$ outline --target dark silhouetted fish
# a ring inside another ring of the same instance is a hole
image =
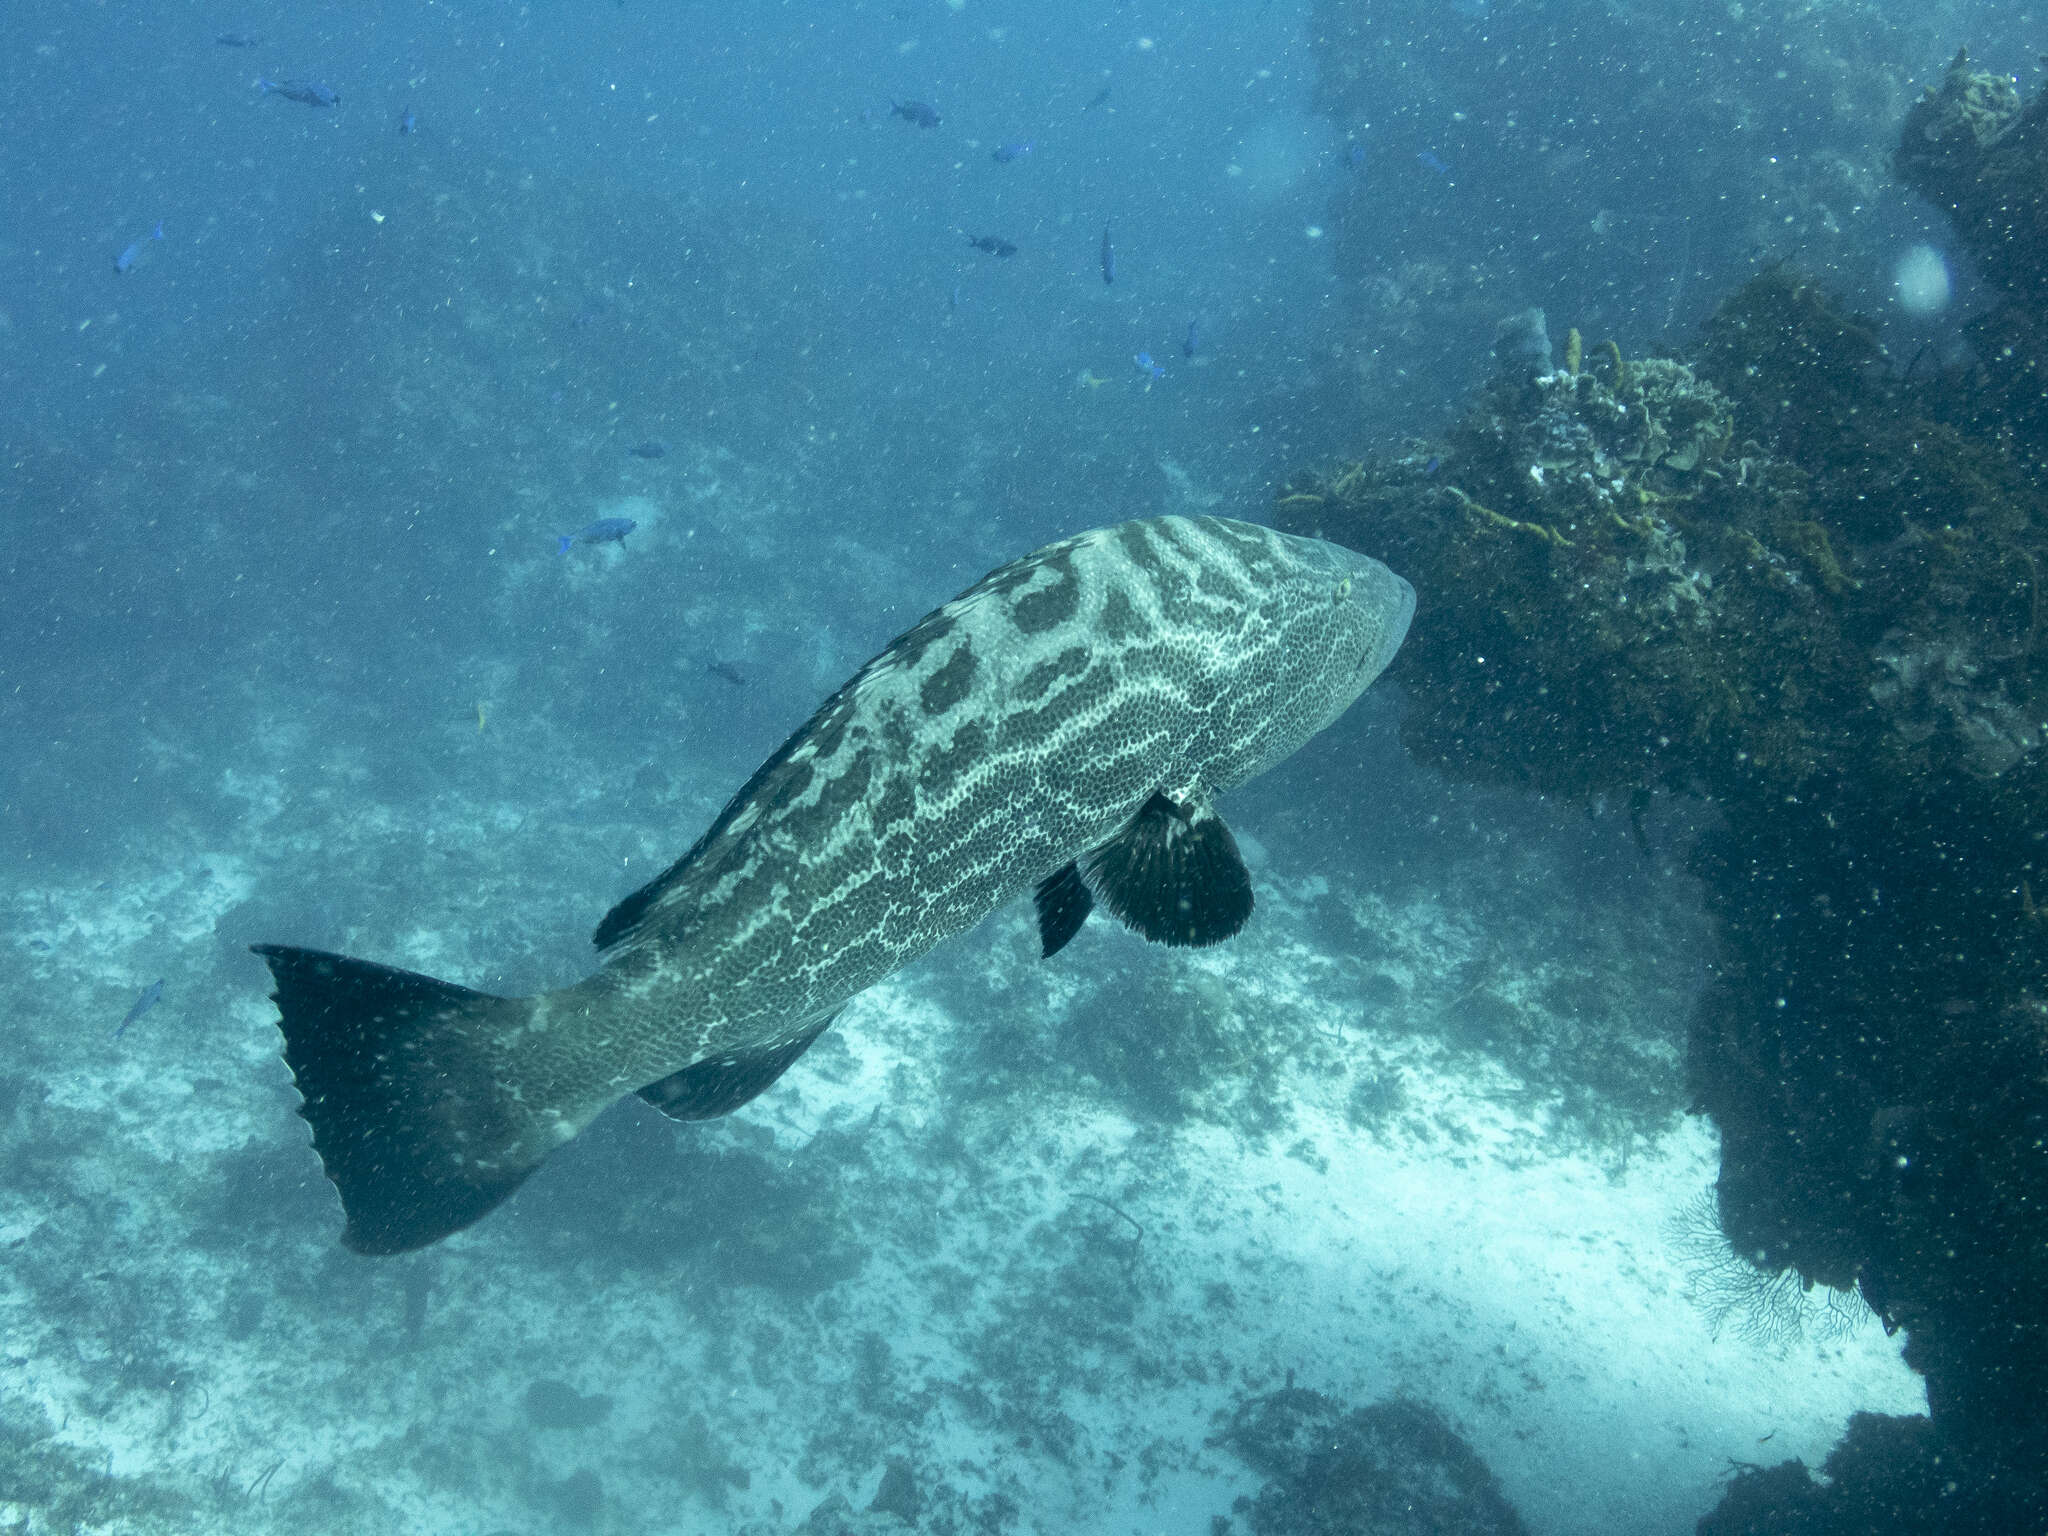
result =
[[[1115,262],[1110,226],[1105,224],[1100,241],[1100,269],[1105,285],[1112,285],[1115,280]]]
[[[558,554],[567,554],[574,545],[620,543],[638,526],[635,520],[622,517],[608,517],[594,521],[573,534],[557,535]]]
[[[1183,354],[1185,358],[1192,359],[1197,355],[1201,339],[1199,318],[1191,318],[1188,323],[1183,341]]]
[[[706,663],[706,671],[711,675],[734,686],[746,687],[750,680],[745,670],[737,663],[719,660]]]
[[[912,101],[892,104],[891,113],[922,128],[934,128],[940,124],[941,118],[935,107],[923,102]]]
[[[402,111],[398,121],[397,128],[398,134],[405,135],[414,132],[417,126],[417,120],[415,112],[409,106]]]
[[[668,449],[666,444],[658,440],[648,440],[630,447],[627,451],[633,456],[650,460],[660,459],[666,456]]]
[[[991,158],[998,163],[1010,163],[1029,155],[1035,147],[1032,141],[1002,143],[992,151]]]
[[[126,274],[137,262],[146,244],[151,240],[160,241],[164,239],[163,223],[159,221],[150,235],[132,242],[117,255],[114,261],[114,268],[118,276]]]
[[[162,999],[165,983],[163,979],[158,979],[143,990],[113,1033],[114,1038],[120,1038],[128,1028],[153,1009]]]
[[[969,237],[968,244],[975,249],[1000,258],[1014,257],[1019,248],[1010,241],[993,236]]]
[[[290,100],[317,107],[335,107],[341,102],[338,93],[321,83],[293,80],[277,81],[261,77],[256,83],[264,94],[276,94]]]
[[[1092,110],[1106,103],[1110,99],[1112,87],[1105,83],[1083,107],[1084,111]]]
[[[1042,954],[1066,945],[1097,903],[1149,940],[1172,945],[1214,945],[1240,930],[1254,905],[1250,875],[1214,799],[1281,761],[1344,712],[1395,655],[1415,607],[1412,587],[1377,561],[1334,545],[1225,519],[1166,516],[1103,528],[1055,543],[993,572],[888,645],[768,758],[681,860],[613,908],[595,931],[601,966],[583,983],[530,997],[500,997],[354,958],[282,945],[256,945],[272,971],[285,1049],[317,1151],[347,1213],[346,1244],[363,1253],[395,1253],[429,1244],[479,1219],[617,1098],[633,1091],[674,1119],[722,1116],[766,1090],[828,1026],[847,1000],[1019,896],[1035,892]]]

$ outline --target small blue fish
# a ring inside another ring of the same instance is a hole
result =
[[[409,106],[403,110],[398,121],[398,134],[405,135],[414,132],[417,126],[417,118],[413,110]]]
[[[1183,340],[1183,354],[1185,358],[1193,359],[1199,350],[1201,338],[1199,318],[1190,318]]]
[[[1432,454],[1423,467],[1424,476],[1434,476],[1440,468],[1441,462],[1440,457]]]
[[[1133,361],[1137,368],[1145,373],[1154,381],[1162,379],[1166,376],[1166,369],[1152,358],[1148,351],[1141,351],[1134,355]]]
[[[991,157],[995,162],[1007,164],[1029,155],[1035,146],[1033,141],[1005,142],[994,149]]]
[[[627,451],[633,456],[648,460],[656,460],[665,457],[668,451],[667,445],[659,440],[648,440],[630,447]]]
[[[1345,161],[1348,168],[1354,171],[1362,170],[1368,156],[1363,144],[1354,141],[1345,150]]]
[[[557,536],[558,554],[566,555],[576,544],[596,544],[619,543],[638,526],[634,519],[620,517],[607,517],[595,521],[575,533]]]
[[[155,1007],[162,999],[165,983],[163,979],[159,979],[144,989],[113,1033],[113,1038],[119,1039],[129,1027]]]
[[[1427,169],[1440,176],[1447,176],[1451,174],[1449,165],[1431,151],[1422,151],[1417,154],[1417,161]]]
[[[1100,246],[1100,268],[1105,285],[1113,285],[1115,278],[1115,264],[1110,225],[1106,223],[1103,230]]]
[[[940,124],[942,118],[936,108],[927,103],[916,101],[892,102],[891,115],[903,118],[921,128],[934,128]]]
[[[311,106],[329,108],[337,106],[341,100],[338,93],[321,83],[295,80],[275,81],[260,77],[256,83],[261,93],[281,95],[287,99]]]
[[[115,257],[114,266],[117,275],[126,274],[135,264],[147,243],[152,240],[160,241],[165,239],[163,225],[159,220],[150,236],[132,242]]]

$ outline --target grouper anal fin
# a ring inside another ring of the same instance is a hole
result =
[[[340,1193],[347,1220],[343,1241],[358,1253],[394,1254],[425,1246],[471,1224],[508,1197],[537,1166],[538,1158],[521,1150],[518,1129],[508,1116],[481,1042],[524,1023],[531,1001],[501,998],[403,970],[315,950],[261,943],[252,947],[271,967],[285,1050],[324,1171]]]
[[[714,1118],[735,1110],[770,1087],[832,1023],[837,1012],[809,1025],[793,1039],[777,1045],[709,1057],[637,1091],[639,1097],[673,1119],[688,1121]]]

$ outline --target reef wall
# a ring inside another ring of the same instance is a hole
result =
[[[1632,358],[1569,333],[1555,361],[1540,314],[1503,325],[1491,382],[1443,440],[1294,481],[1282,490],[1276,520],[1378,554],[1416,583],[1422,606],[1394,675],[1412,694],[1404,730],[1409,749],[1458,778],[1641,806],[1657,790],[1707,796],[1720,814],[1695,855],[1724,952],[1721,970],[1689,1033],[1688,1088],[1723,1136],[1720,1218],[1731,1243],[1764,1273],[1861,1292],[1927,1378],[1933,1424],[1883,1456],[1846,1455],[1834,1485],[1802,1495],[1814,1529],[2043,1529],[2048,1513],[2048,1002],[2048,752],[2048,650],[2042,584],[2048,565],[2038,351],[2025,352],[2048,280],[2046,96],[2026,109],[1962,62],[1908,119],[1898,167],[1921,190],[1945,187],[1959,236],[2008,298],[1973,331],[1979,359],[1951,371],[1895,369],[1872,328],[1792,270],[1770,269],[1719,304],[1689,361]],[[1882,1506],[1897,1524],[1854,1523]]]
[[[2011,78],[1971,69],[1967,50],[1958,51],[1939,87],[1929,87],[1907,114],[1892,163],[1897,178],[1947,214],[1957,241],[2000,297],[1992,308],[1969,323],[1977,387],[1996,396],[1999,413],[2027,439],[2037,462],[2048,449],[2048,307],[2048,131],[2048,89],[2024,105]]]

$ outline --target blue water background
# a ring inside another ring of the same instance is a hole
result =
[[[881,555],[860,581],[807,545],[747,546],[745,496],[691,508],[697,582],[744,600],[757,583],[835,637],[829,662],[850,661],[1000,558],[1077,527],[1184,506],[1159,464],[1174,461],[1219,510],[1255,516],[1287,471],[1430,423],[1480,375],[1491,320],[1531,302],[1633,351],[1685,334],[1720,290],[1764,261],[1795,255],[1882,310],[1892,249],[1934,222],[1877,178],[1863,207],[1814,210],[1810,188],[1769,168],[1858,155],[1958,38],[2017,39],[2009,7],[1757,11],[1706,3],[1641,14],[1614,4],[1414,4],[1370,8],[944,5],[882,5],[11,6],[1,69],[0,428],[7,537],[0,551],[0,732],[10,744],[0,843],[12,857],[101,858],[129,824],[226,814],[203,797],[257,695],[330,710],[442,773],[408,727],[468,715],[477,665],[515,663],[529,700],[636,757],[675,752],[676,721],[620,685],[676,649],[674,584],[628,582],[565,607],[543,592],[507,602],[503,561],[599,514],[608,496],[673,487],[620,450],[647,437],[772,473],[818,534]],[[1359,296],[1412,264],[1485,275],[1446,316],[1379,336]],[[1370,88],[1337,116],[1318,112],[1310,34],[1336,17],[1360,35]],[[739,763],[796,721],[832,678],[765,673]],[[258,74],[325,82],[342,100],[327,111],[257,91]],[[1382,353],[1372,388],[1345,386],[1342,353]],[[937,104],[944,122],[927,132],[887,113],[908,98]],[[141,745],[169,733],[195,771],[178,775]],[[1016,240],[1009,262],[968,251],[964,233]],[[161,220],[166,233],[118,276],[113,259]],[[1097,272],[1102,226],[1116,242],[1116,285]],[[691,366],[686,323],[724,367]],[[1142,349],[1169,365],[1154,387],[1131,361]],[[629,552],[654,564],[675,548],[645,536]],[[989,150],[1021,139],[1033,153],[998,165]]]

